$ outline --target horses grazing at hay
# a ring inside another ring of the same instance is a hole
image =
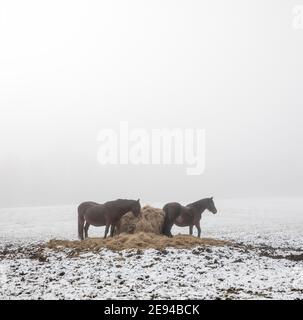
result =
[[[130,200],[118,199],[118,200],[107,202],[103,204],[99,204],[94,202],[85,202],[81,204],[78,208],[78,235],[81,240],[88,237],[88,230],[90,225],[97,226],[106,226],[105,231],[104,238],[106,238],[111,227],[110,236],[113,237],[116,225],[121,220],[122,216],[131,211],[135,217],[138,217],[141,211],[140,200]]]
[[[165,213],[165,216],[163,228],[163,234],[169,237],[172,237],[171,230],[174,224],[181,227],[189,226],[189,231],[190,235],[193,235],[193,226],[196,226],[198,233],[198,237],[202,236],[201,235],[201,231],[200,222],[202,214],[206,209],[214,214],[218,213],[214,203],[213,198],[206,198],[190,204],[183,206],[178,203],[169,203],[165,205],[163,209]]]

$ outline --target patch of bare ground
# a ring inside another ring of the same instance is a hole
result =
[[[104,238],[89,238],[83,241],[78,241],[58,240],[54,239],[49,241],[46,245],[48,248],[53,249],[68,248],[83,251],[98,251],[103,248],[109,249],[115,251],[120,251],[130,249],[157,249],[159,250],[167,248],[172,248],[187,249],[199,246],[222,246],[229,245],[231,242],[208,238],[199,238],[188,235],[177,235],[172,238],[152,233],[139,232],[134,234],[121,234],[112,238],[102,239]]]
[[[46,262],[48,261],[46,256],[44,256],[44,251],[45,245],[43,244],[28,244],[30,245],[16,246],[9,245],[0,250],[0,261],[3,259],[13,259],[18,258],[23,259],[21,258],[28,259],[37,260],[40,262]]]
[[[249,290],[245,290],[244,288],[236,288],[232,287],[230,288],[221,290],[219,290],[224,292],[224,299],[227,300],[233,300],[238,297],[242,294],[244,294],[260,299],[270,299],[269,295],[261,292]]]
[[[284,259],[296,262],[303,261],[303,254],[293,255],[295,254],[285,255],[286,256],[280,255],[274,255],[267,252],[263,252],[259,255],[266,257],[274,259]]]
[[[255,251],[260,257],[264,257],[279,260],[279,259],[283,259],[295,262],[298,262],[303,261],[303,254],[301,249],[295,248],[285,248],[275,247],[269,246],[265,244],[253,246],[254,245],[248,245],[241,243],[234,243],[233,246],[235,247],[240,248],[246,252]],[[278,251],[282,251],[286,252],[288,251],[301,252],[297,254],[287,254],[283,255],[275,253]]]

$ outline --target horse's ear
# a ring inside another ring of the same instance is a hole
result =
[[[140,203],[140,199],[138,199],[137,202]]]
[[[212,200],[213,200],[213,197],[209,198]]]

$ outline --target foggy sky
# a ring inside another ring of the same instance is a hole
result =
[[[292,26],[293,15],[292,10],[297,1],[283,0],[158,1],[65,1],[12,1],[0,2],[0,207],[19,206],[72,204],[87,200],[102,201],[118,198],[141,198],[143,202],[196,200],[205,197],[302,196],[303,126],[303,30],[295,30]],[[200,176],[187,176],[183,166],[135,166],[131,165],[102,166],[97,162],[98,132],[104,128],[118,128],[120,121],[127,121],[132,128],[200,128],[206,130],[206,172]]]

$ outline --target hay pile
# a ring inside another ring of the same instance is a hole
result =
[[[206,238],[202,239],[188,235],[178,235],[172,238],[170,238],[152,233],[139,232],[134,234],[123,234],[110,238],[105,239],[101,238],[90,238],[83,241],[52,240],[47,243],[47,247],[51,249],[60,250],[65,248],[74,249],[79,252],[82,251],[98,251],[105,248],[115,251],[120,251],[128,249],[156,249],[160,250],[166,248],[183,248],[181,249],[191,248],[199,246],[224,246],[230,243],[226,241]]]
[[[148,206],[146,206],[141,209],[141,213],[140,217],[136,217],[130,212],[123,216],[118,226],[117,225],[117,230],[116,234],[126,233],[128,234],[132,234],[140,232],[152,233],[160,235],[162,231],[164,220],[164,214],[163,210],[155,208]]]

